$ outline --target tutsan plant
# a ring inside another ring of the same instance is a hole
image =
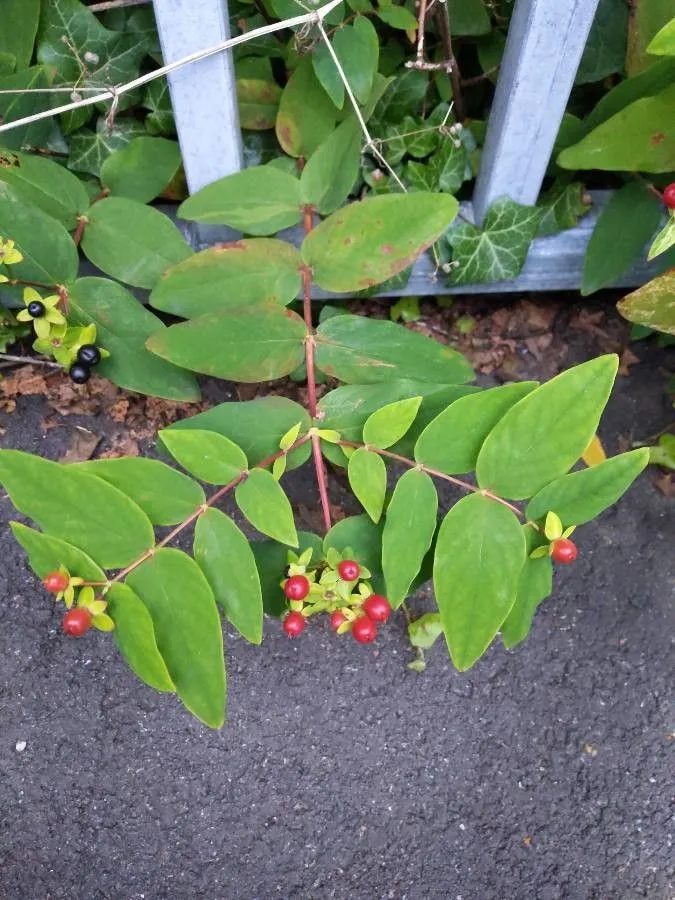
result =
[[[569,369],[546,383],[525,382],[482,390],[469,384],[474,373],[457,351],[389,321],[371,320],[328,307],[313,321],[312,284],[327,292],[351,294],[394,278],[443,235],[459,206],[452,196],[428,193],[375,196],[343,207],[352,181],[336,181],[334,158],[318,151],[298,176],[271,166],[255,167],[212,184],[185,201],[178,214],[194,221],[231,225],[255,236],[192,253],[187,245],[153,280],[150,304],[184,320],[167,328],[119,285],[99,278],[67,279],[49,287],[70,327],[96,327],[102,365],[135,388],[198,396],[192,371],[251,384],[301,374],[306,380],[307,407],[280,396],[224,403],[160,431],[159,444],[181,469],[155,459],[123,458],[64,465],[14,450],[0,450],[0,480],[17,509],[41,529],[14,522],[11,527],[39,578],[66,608],[65,633],[79,637],[93,628],[110,632],[133,671],[153,689],[176,694],[189,711],[212,728],[224,723],[226,685],[220,612],[250,642],[261,643],[264,613],[282,618],[286,635],[297,638],[314,619],[367,645],[415,587],[432,577],[439,615],[423,628],[442,630],[454,665],[462,672],[475,664],[500,632],[507,648],[526,637],[536,608],[552,589],[553,562],[570,563],[577,554],[569,534],[615,502],[647,464],[649,453],[642,448],[572,472],[593,439],[617,371],[617,357],[604,356]],[[283,484],[285,472],[306,465],[314,471],[325,534],[298,532]],[[326,463],[343,468],[364,513],[332,523]],[[101,239],[99,260],[112,275],[139,271],[137,256]],[[13,248],[10,282],[21,288],[21,266],[36,264],[28,230]],[[122,214],[108,197],[91,208],[83,239],[100,223]],[[231,517],[217,506],[228,497],[263,539],[250,541]],[[440,517],[436,482],[459,488],[465,495]],[[302,221],[305,236],[299,249],[269,234]],[[118,336],[131,321],[144,323],[133,356]],[[89,338],[75,353],[81,364],[94,363]],[[192,554],[171,544],[192,531]],[[329,380],[329,389],[319,398],[318,376]],[[207,497],[201,483],[214,486]]]

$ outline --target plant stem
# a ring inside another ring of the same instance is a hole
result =
[[[201,514],[214,505],[225,495],[248,477],[249,472],[245,471],[227,484],[220,488],[212,495],[186,519],[178,525],[153,547],[144,553],[137,559],[117,574],[114,578],[109,581],[108,585],[120,582],[130,573],[177,537],[180,533],[194,522]],[[300,438],[287,449],[278,451],[259,462],[255,468],[266,468],[278,458],[285,456],[292,451],[310,440],[310,435],[308,434]]]
[[[62,368],[58,363],[40,359],[29,356],[19,356],[0,353],[0,360],[14,364],[27,364],[40,365],[52,368],[60,369]]]
[[[331,529],[332,525],[330,507],[327,488],[327,474],[321,451],[319,435],[314,434],[312,437],[312,449],[315,468],[324,521],[324,525],[327,533]]]
[[[356,448],[365,448],[377,454],[397,461],[412,468],[417,468],[432,476],[449,482],[467,491],[478,493],[490,498],[508,508],[520,517],[524,517],[522,510],[490,491],[478,487],[468,482],[422,464],[401,455],[369,445],[352,441],[339,441],[337,445]]]
[[[58,289],[58,285],[20,279],[10,279],[8,284],[14,286],[18,285],[34,287],[53,291]]]
[[[449,75],[452,87],[455,114],[458,121],[463,122],[466,116],[462,91],[462,84],[461,75],[453,49],[447,1],[438,4],[436,12],[436,21],[444,51],[445,58],[450,65]]]
[[[77,226],[73,236],[73,240],[76,247],[79,246],[83,236],[85,228],[89,221],[87,217],[83,215],[77,216]]]

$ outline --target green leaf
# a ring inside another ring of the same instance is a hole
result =
[[[7,185],[0,182],[0,237],[13,240],[24,257],[23,261],[11,266],[11,277],[27,281],[36,281],[49,284],[60,284],[74,278],[77,272],[78,264],[77,249],[64,226],[31,204],[27,204]]]
[[[202,487],[190,478],[160,461],[141,457],[124,457],[89,461],[76,464],[76,468],[102,479],[120,490],[132,499],[143,510],[154,525],[168,526],[178,524],[186,519],[206,502]]]
[[[450,0],[448,5],[451,31],[453,36],[474,36],[488,34],[492,28],[486,8],[482,0]]]
[[[113,584],[106,595],[108,606],[107,612],[115,623],[114,635],[115,643],[131,669],[144,683],[161,692],[175,692],[175,686],[173,682],[158,648],[152,618],[146,606],[127,584]]]
[[[220,434],[204,430],[193,429],[187,430],[170,430],[166,429],[158,433],[161,441],[180,465],[201,481],[218,485],[226,485],[238,478],[248,469],[248,461],[245,454],[234,442]]]
[[[658,444],[649,448],[649,462],[667,469],[675,470],[675,435],[669,434],[664,434],[659,437]]]
[[[459,398],[427,425],[417,441],[414,452],[416,461],[430,467],[449,474],[468,473],[474,469],[482,446],[490,431],[510,408],[537,387],[536,382],[521,382],[494,388]]]
[[[12,193],[25,204],[33,204],[45,213],[58,221],[68,230],[73,230],[76,226],[76,216],[89,208],[89,201],[87,192],[78,178],[62,166],[49,159],[32,154],[14,153],[4,159],[0,158],[0,181],[10,185]]]
[[[408,637],[412,646],[423,650],[427,650],[431,648],[443,631],[440,614],[436,613],[427,613],[412,621],[408,625]]]
[[[656,230],[661,216],[661,205],[643,182],[634,182],[625,185],[613,193],[607,205],[600,214],[587,248],[581,287],[581,294],[586,296],[615,282],[643,252],[645,246]]]
[[[469,223],[462,223],[448,233],[447,239],[453,250],[453,261],[460,264],[453,271],[451,279],[454,284],[489,283],[516,278],[523,267],[530,244],[535,235],[542,213],[540,208],[523,206],[506,197],[501,197],[492,204],[485,217],[482,230]]]
[[[157,79],[147,85],[142,100],[142,106],[150,111],[145,119],[145,125],[149,134],[154,135],[174,135],[176,131],[167,79]]]
[[[217,602],[222,607],[227,618],[249,642],[260,644],[262,640],[263,610],[261,586],[254,556],[247,538],[228,516],[216,509],[212,508],[202,513],[197,521],[194,540],[194,556],[210,584]]]
[[[258,531],[282,543],[298,548],[298,539],[291,506],[285,493],[273,476],[269,471],[257,468],[250,471],[247,478],[235,488],[235,500],[244,516]]]
[[[587,193],[584,185],[580,182],[574,182],[570,184],[557,184],[537,202],[543,211],[536,233],[537,237],[547,236],[575,226],[580,218],[588,211],[591,205],[590,197]]]
[[[98,344],[111,353],[109,358],[102,360],[97,368],[100,373],[122,388],[175,401],[189,402],[199,400],[201,391],[193,375],[160,359],[146,349],[145,342],[149,336],[167,330],[162,322],[120,285],[107,279],[90,277],[79,279],[68,288],[72,324],[96,324]]]
[[[20,90],[26,93],[0,94],[0,120],[7,123],[27,117],[50,107],[49,94],[33,93],[33,91],[42,90],[51,86],[46,69],[42,66],[35,66],[11,74],[0,77],[0,91]],[[26,146],[43,146],[52,130],[52,123],[49,118],[26,125],[20,126],[0,136],[0,146],[16,149]],[[2,33],[6,33],[7,29],[3,23]]]
[[[565,475],[551,482],[536,494],[527,506],[526,513],[528,519],[535,520],[543,518],[550,511],[554,511],[560,518],[565,527],[583,524],[591,520],[617,501],[626,491],[649,462],[649,448],[641,448],[611,458],[592,467]]]
[[[357,515],[344,518],[335,524],[324,537],[323,544],[324,555],[332,548],[342,554],[349,547],[351,557],[361,565],[370,571],[372,576],[371,580],[375,591],[384,590],[384,583],[381,576],[382,566],[382,525],[375,525],[367,515]]]
[[[479,486],[507,498],[520,499],[532,496],[552,480],[564,474],[581,456],[596,433],[599,420],[612,388],[618,365],[618,358],[614,355],[605,355],[569,369],[533,391],[513,406],[498,422],[487,437],[478,456],[476,471]]]
[[[82,471],[14,450],[0,450],[0,480],[17,510],[35,521],[44,531],[75,545],[104,568],[125,567],[154,545],[154,535],[151,523],[143,511],[123,493],[111,485]]]
[[[311,55],[313,71],[316,78],[338,111],[343,109],[345,98],[345,91],[344,84],[327,45],[324,41],[320,40],[318,45]]]
[[[315,75],[310,56],[302,59],[285,86],[281,98],[276,123],[276,135],[283,150],[292,157],[309,157],[333,130],[337,116],[337,110]]]
[[[412,468],[399,479],[387,509],[382,539],[382,565],[389,602],[395,609],[404,601],[428,551],[431,546],[437,522],[438,499],[434,483],[428,474]]]
[[[654,64],[655,60],[649,55],[648,46],[653,38],[663,26],[670,21],[673,15],[673,9],[671,0],[648,0],[648,2],[638,2],[631,10],[628,33],[628,48],[626,60],[626,67],[628,74],[632,75]]]
[[[420,104],[425,97],[429,84],[429,78],[427,73],[413,69],[409,69],[388,84],[374,110],[374,118],[379,121],[396,124],[400,122],[406,114],[417,112]]]
[[[371,197],[343,208],[321,223],[305,238],[301,251],[304,261],[313,268],[314,281],[325,290],[343,293],[370,287],[386,280],[409,266],[419,255],[442,235],[458,211],[458,202],[451,196],[419,193],[410,195],[401,194]]]
[[[127,582],[147,608],[152,618],[158,647],[179,696],[186,708],[209,727],[220,728],[224,722],[226,687],[221,626],[213,594],[206,578],[194,560],[179,550],[165,548],[159,550],[130,574]]]
[[[210,375],[235,381],[253,383],[279,378],[292,372],[304,360],[304,342],[306,327],[303,321],[296,313],[273,304],[258,304],[250,306],[233,307],[222,312],[205,314],[152,335],[146,345],[153,353],[179,366]]]
[[[454,505],[442,522],[437,539],[434,563],[434,589],[452,662],[459,671],[466,671],[480,658],[494,638],[514,604],[520,575],[526,556],[526,542],[519,522],[511,511],[494,500],[477,493],[464,498]]]
[[[622,316],[632,322],[669,334],[675,334],[675,270],[672,269],[653,279],[642,287],[624,297],[616,306]]]
[[[344,25],[335,31],[333,37],[333,45],[348,82],[359,104],[366,105],[371,95],[374,78],[378,68],[379,52],[379,43],[377,33],[373,25],[365,16],[357,15],[352,25]]]
[[[282,90],[274,81],[254,78],[236,78],[236,91],[239,111],[240,127],[246,129],[257,131],[262,131],[274,128]]]
[[[417,27],[417,21],[413,13],[404,6],[397,6],[392,3],[386,5],[382,5],[378,8],[377,13],[378,17],[386,24],[393,28],[404,31],[415,31]]]
[[[177,142],[158,137],[139,137],[133,139],[124,147],[112,153],[102,164],[100,178],[112,195],[124,197],[143,203],[148,203],[156,197],[167,187],[174,177],[181,163],[181,156],[179,146]]]
[[[264,610],[266,614],[279,617],[288,609],[287,601],[280,586],[285,576],[288,563],[288,547],[273,540],[253,541],[250,546],[254,556],[261,583]],[[298,553],[302,553],[309,548],[313,549],[312,565],[316,565],[323,558],[322,541],[317,535],[311,533],[298,531],[299,546]]]
[[[553,569],[550,556],[545,552],[544,557],[532,559],[528,554],[519,578],[515,602],[502,626],[502,640],[505,647],[511,649],[524,640],[529,633],[534,615],[541,602],[551,594],[553,585]],[[523,526],[526,539],[532,544],[532,527]]]
[[[133,119],[117,119],[111,130],[108,126],[105,117],[101,116],[97,121],[95,131],[85,128],[80,129],[71,135],[69,149],[68,168],[78,172],[87,173],[99,178],[104,161],[113,153],[129,144],[133,138],[145,135],[145,129],[141,123]]]
[[[439,190],[453,194],[457,192],[470,174],[467,175],[467,154],[466,149],[463,145],[457,146],[453,140],[446,137],[437,153],[428,162]]]
[[[302,173],[300,185],[303,202],[316,208],[321,215],[328,215],[341,206],[348,197],[359,175],[361,155],[361,134],[359,124],[353,116],[343,122],[319,147],[309,160]]]
[[[109,197],[96,203],[90,210],[81,246],[88,259],[105,273],[136,287],[152,288],[166,269],[192,255],[192,250],[178,229],[169,218],[155,209],[130,199],[119,197]]]
[[[647,47],[647,53],[654,55],[658,55],[675,56],[675,18],[673,18],[662,27],[652,39]]]
[[[673,83],[675,79],[675,59],[664,59],[658,61],[643,72],[621,81],[600,99],[590,114],[584,121],[584,128],[586,133],[619,112],[634,101],[647,96],[652,96],[659,93]]]
[[[5,0],[2,9],[3,26],[0,32],[0,54],[9,53],[15,58],[17,70],[29,67],[32,55],[34,42],[37,30],[40,10],[40,0]]]
[[[58,537],[42,533],[17,522],[11,522],[10,527],[15,538],[27,554],[31,568],[41,578],[63,566],[73,577],[80,577],[88,581],[101,582],[106,580],[105,572],[83,551]]]
[[[648,252],[647,259],[650,261],[668,250],[675,245],[675,217],[670,216],[666,224],[656,236]]]
[[[309,414],[297,403],[285,397],[271,395],[248,401],[223,403],[187,419],[180,420],[164,430],[164,434],[184,429],[203,429],[216,432],[229,438],[244,450],[251,466],[257,465],[265,458],[278,451],[281,436],[300,421],[302,431],[307,431],[310,426]],[[295,468],[307,459],[311,449],[308,443],[288,455],[289,468]]]
[[[367,384],[407,378],[439,384],[457,384],[473,379],[473,372],[464,357],[449,346],[441,344],[392,322],[370,319],[360,316],[345,315],[332,318],[319,325],[316,337],[316,365],[323,372],[348,383]]]
[[[192,256],[165,272],[152,292],[150,302],[156,308],[175,315],[191,318],[210,312],[219,312],[229,307],[265,301],[285,306],[296,297],[301,286],[299,267],[301,262],[298,251],[290,244],[277,239],[258,238],[216,245]]]
[[[223,224],[252,235],[268,235],[298,223],[302,219],[300,183],[297,178],[273,166],[256,166],[244,170],[207,185],[183,202],[178,210],[178,217],[208,224]]]
[[[362,505],[374,523],[378,523],[381,517],[385,498],[387,483],[387,475],[385,463],[381,457],[373,452],[364,448],[359,448],[349,457],[348,470],[349,483],[357,499]]]
[[[595,169],[617,171],[663,173],[675,170],[675,121],[672,115],[672,110],[675,103],[675,84],[656,95],[640,99],[632,103],[594,129],[578,143],[562,151],[556,161],[564,169]]]
[[[423,397],[415,397],[408,399],[403,399],[386,405],[372,413],[365,422],[363,433],[363,442],[380,449],[384,449],[391,446],[403,437],[410,428],[419,410]]]
[[[614,73],[623,73],[625,60],[629,8],[623,0],[600,0],[575,79],[577,85],[599,81]]]

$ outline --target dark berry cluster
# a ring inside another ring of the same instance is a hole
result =
[[[84,384],[91,378],[91,368],[97,365],[101,359],[101,354],[98,348],[93,344],[86,344],[79,348],[75,363],[70,367],[69,372],[70,377],[76,384]]]

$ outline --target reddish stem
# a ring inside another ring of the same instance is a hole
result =
[[[330,507],[327,486],[327,475],[321,451],[320,442],[320,437],[316,434],[312,434],[312,447],[313,457],[316,473],[319,492],[326,533],[330,530],[332,526]]]
[[[79,246],[83,236],[85,228],[89,221],[87,217],[83,215],[77,216],[77,226],[73,236],[73,240],[76,247]]]

